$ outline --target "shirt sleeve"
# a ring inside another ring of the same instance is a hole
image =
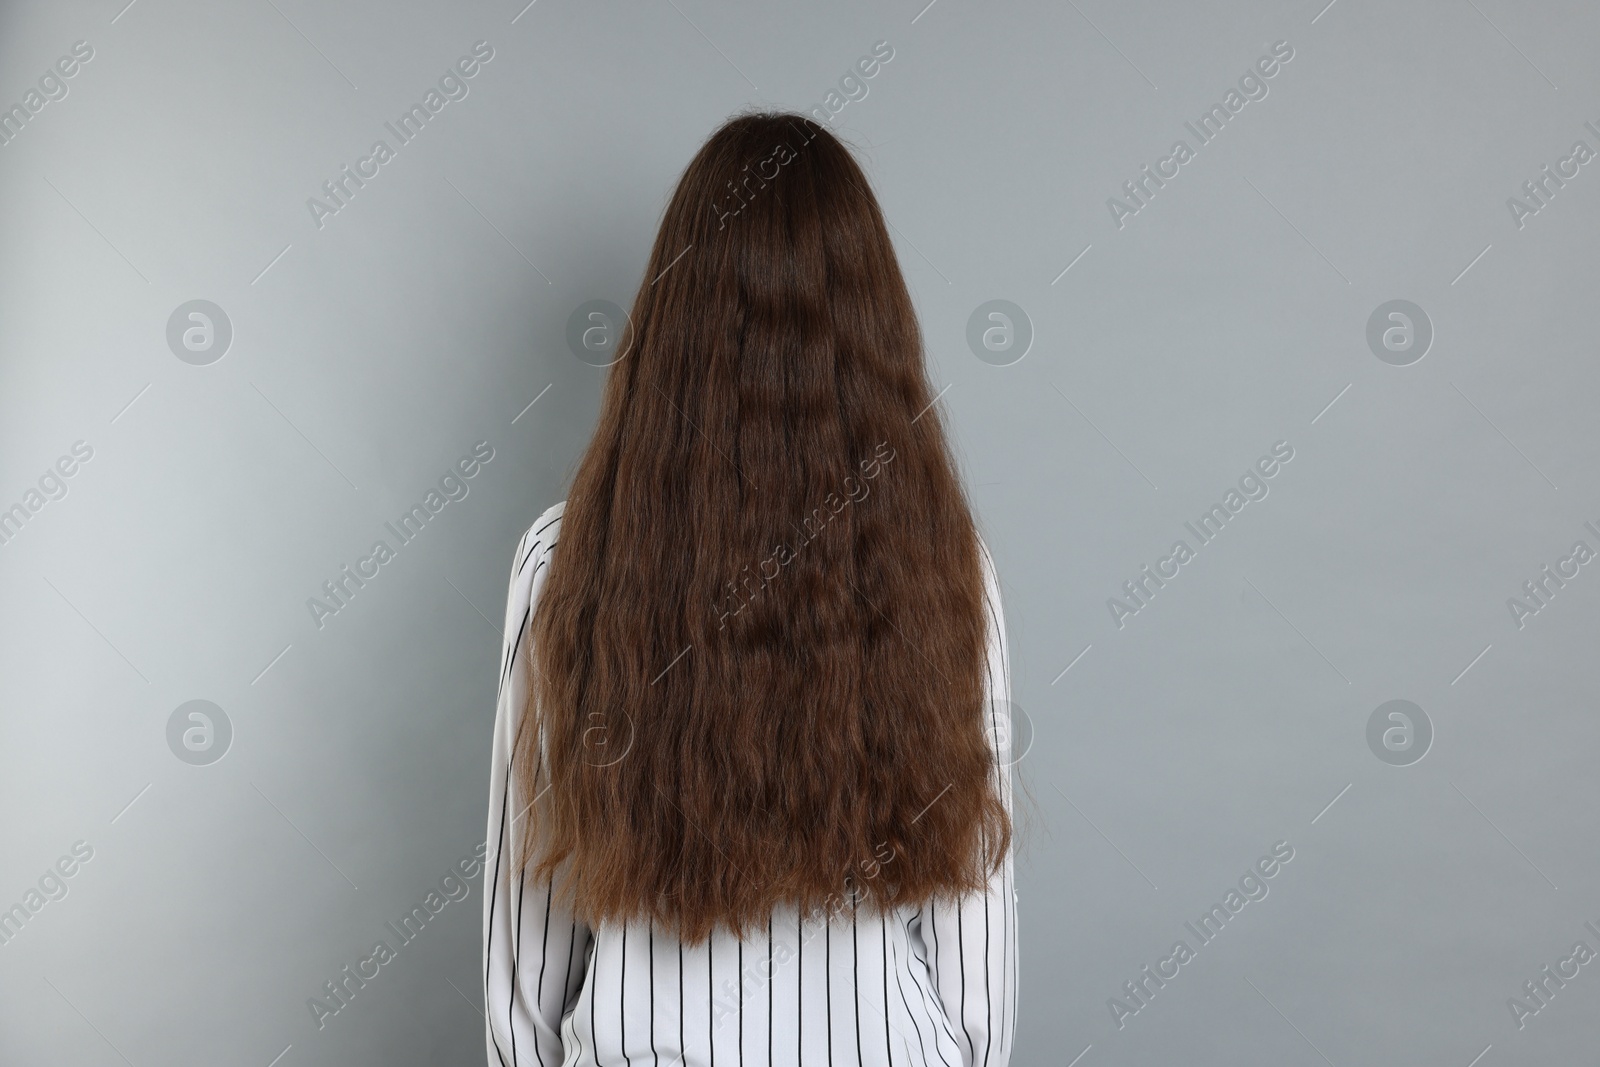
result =
[[[966,895],[956,903],[925,906],[916,923],[929,950],[928,967],[930,979],[949,1020],[962,1058],[961,1067],[1008,1067],[1014,1036],[1017,978],[1016,901],[1012,850],[1007,851],[1001,869],[991,876],[985,892]],[[996,751],[1000,794],[1008,814],[1012,811],[1011,754],[1012,711],[1008,653],[1002,606],[994,563],[980,537],[988,620],[987,633],[988,698],[985,709],[989,735]]]
[[[517,545],[508,592],[493,743],[484,901],[483,955],[488,1064],[503,1067],[556,1067],[563,1062],[561,1023],[583,984],[593,932],[554,900],[550,883],[533,883],[524,878],[517,861],[529,801],[519,783],[514,744],[527,692],[526,662],[528,630],[538,590],[548,570],[549,551],[559,526],[547,511]]]

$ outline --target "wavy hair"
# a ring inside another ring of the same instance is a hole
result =
[[[534,797],[520,851],[526,877],[556,877],[558,893],[589,923],[650,918],[696,944],[721,924],[743,937],[785,903],[810,914],[845,895],[867,912],[982,890],[1012,842],[986,722],[986,615],[980,541],[925,372],[920,328],[879,207],[853,155],[822,125],[796,113],[760,112],[737,115],[716,131],[688,164],[665,210],[633,308],[625,353],[609,368],[597,429],[575,472],[552,561],[529,630],[529,698],[517,744],[523,795]]]

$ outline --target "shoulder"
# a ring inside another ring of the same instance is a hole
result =
[[[561,519],[566,501],[562,500],[543,511],[523,533],[515,548],[511,570],[508,613],[519,613],[527,610],[536,593],[542,577],[547,571],[552,549],[559,537]]]
[[[986,593],[998,602],[999,596],[999,582],[998,569],[987,541],[980,530],[976,535],[980,568]]]
[[[978,550],[986,618],[987,640],[992,654],[998,650],[1003,659],[1006,639],[1004,612],[1004,600],[997,565],[986,539],[980,531],[977,537]]]
[[[561,521],[566,501],[562,500],[544,510],[524,532],[517,545],[514,559],[513,574],[520,577],[528,573],[541,561],[549,557],[550,550],[558,539]]]
[[[501,664],[502,685],[514,649],[521,647],[544,576],[548,571],[550,552],[558,536],[565,500],[546,509],[524,532],[515,549],[507,593]]]
[[[524,541],[530,543],[537,541],[552,542],[560,525],[560,521],[565,509],[566,500],[562,500],[550,506],[537,517],[524,534]]]

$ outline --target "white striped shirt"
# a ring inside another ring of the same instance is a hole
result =
[[[591,928],[553,901],[549,883],[532,884],[516,871],[512,853],[527,807],[511,763],[513,743],[527,691],[523,660],[531,615],[559,532],[563,501],[540,516],[518,543],[509,586],[493,745],[485,893],[484,958],[488,1056],[490,1067],[715,1067],[826,1065],[834,1067],[1007,1067],[1013,1043],[1018,966],[1012,852],[984,891],[940,906],[903,907],[883,918],[859,914],[849,903],[829,917],[800,918],[793,904],[774,911],[765,930],[740,940],[722,928],[701,944],[689,946],[643,919]],[[1001,759],[1001,796],[1010,811],[1009,668],[1003,616],[993,562],[984,546],[982,553],[988,617],[989,735]]]

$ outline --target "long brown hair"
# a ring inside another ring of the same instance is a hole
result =
[[[984,576],[977,533],[925,372],[920,328],[878,204],[853,156],[824,126],[796,113],[739,114],[716,131],[688,165],[667,206],[633,307],[625,354],[609,369],[597,430],[577,469],[531,627],[529,699],[517,745],[523,796],[535,797],[521,851],[526,877],[559,876],[557,892],[589,923],[650,917],[695,944],[720,924],[743,936],[785,903],[811,914],[845,894],[868,912],[979,890],[1002,863],[1012,831],[987,735]]]

